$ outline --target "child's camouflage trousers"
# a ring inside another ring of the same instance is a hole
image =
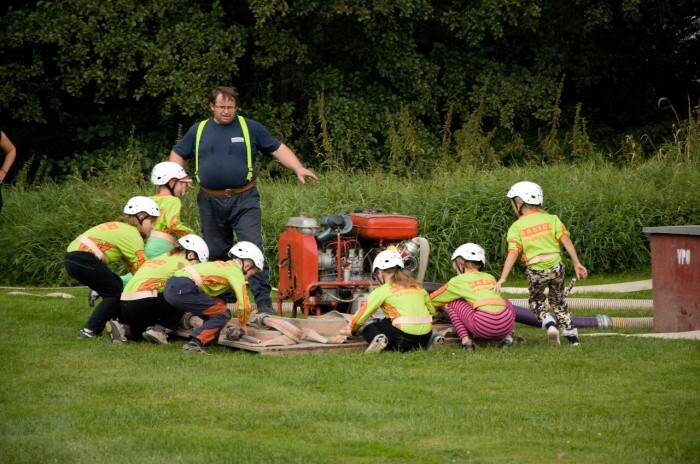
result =
[[[529,307],[541,322],[548,315],[547,298],[544,289],[549,289],[548,299],[549,301],[549,306],[556,317],[559,329],[566,330],[572,330],[573,326],[571,320],[571,316],[565,296],[565,268],[562,262],[548,269],[539,271],[528,268],[526,270],[528,280],[529,298]]]

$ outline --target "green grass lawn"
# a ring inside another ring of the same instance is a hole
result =
[[[78,340],[75,335],[89,315],[85,288],[62,290],[78,296],[74,299],[8,295],[8,289],[0,289],[0,311],[4,328],[0,343],[0,463],[272,463],[293,462],[316,463],[696,463],[700,461],[700,342],[613,336],[588,337],[592,329],[582,330],[582,347],[549,347],[541,331],[517,323],[515,332],[528,341],[505,352],[489,346],[471,354],[452,347],[406,354],[384,353],[368,356],[360,352],[291,356],[263,356],[222,347],[211,348],[211,356],[187,356],[180,354],[180,340],[165,346],[142,344],[113,345],[108,339]],[[33,288],[36,296],[50,292]]]

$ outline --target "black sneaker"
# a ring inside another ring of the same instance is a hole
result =
[[[473,351],[475,350],[475,346],[473,342],[474,341],[469,340],[462,343],[462,348],[465,350],[469,351]]]
[[[433,348],[445,346],[445,342],[444,337],[436,333],[432,333],[431,336],[428,346],[429,348]]]
[[[500,343],[500,347],[503,349],[507,349],[514,345],[514,341],[512,336],[506,336],[508,337],[503,338]]]
[[[77,337],[81,339],[87,339],[96,338],[100,335],[91,330],[89,329],[83,328],[78,332]]]
[[[574,336],[566,336],[566,337],[568,341],[571,346],[580,346],[580,342],[577,336],[573,335]]]

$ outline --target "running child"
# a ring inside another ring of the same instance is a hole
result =
[[[99,336],[103,330],[107,321],[118,316],[120,311],[119,299],[123,289],[122,279],[109,269],[107,265],[122,260],[133,274],[145,263],[144,238],[148,236],[156,219],[160,214],[158,206],[151,198],[137,196],[130,199],[125,206],[121,220],[100,224],[86,231],[69,244],[64,260],[67,273],[77,281],[102,295],[103,299],[93,311],[88,321],[78,334],[79,338],[93,338]]]
[[[402,352],[428,347],[432,333],[432,316],[435,311],[427,293],[404,266],[403,260],[396,250],[384,250],[377,255],[373,262],[372,271],[375,278],[380,282],[381,286],[372,291],[355,314],[349,325],[350,332],[356,333],[361,330],[362,336],[369,344],[366,353],[373,353],[388,349]],[[362,326],[380,307],[386,317]]]
[[[540,186],[532,182],[524,181],[513,185],[506,196],[511,199],[512,208],[519,218],[510,227],[507,234],[508,252],[501,275],[494,288],[497,292],[505,282],[519,255],[526,266],[529,295],[529,307],[541,322],[551,345],[559,345],[559,334],[565,336],[571,345],[579,346],[578,330],[573,326],[570,312],[565,296],[565,269],[561,254],[561,245],[565,248],[573,264],[576,277],[585,279],[588,274],[587,270],[580,262],[568,231],[559,218],[542,210],[543,192]],[[547,300],[554,313],[554,318],[547,310]],[[548,297],[544,292],[549,289]]]
[[[452,255],[452,266],[457,274],[446,284],[431,294],[430,299],[436,308],[445,305],[452,324],[461,340],[463,348],[469,350],[475,350],[474,338],[485,340],[500,340],[502,347],[507,348],[513,344],[512,336],[515,320],[515,312],[511,302],[501,297],[500,293],[494,290],[495,278],[490,274],[482,271],[486,261],[484,249],[475,243],[466,243],[457,248]]]

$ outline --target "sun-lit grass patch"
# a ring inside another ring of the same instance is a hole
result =
[[[181,340],[164,346],[132,343],[114,346],[108,339],[78,340],[75,335],[89,314],[84,287],[70,290],[75,299],[9,295],[7,289],[0,290],[0,309],[5,329],[0,341],[0,365],[4,373],[0,381],[0,463],[82,462],[99,463],[134,462],[165,463],[218,462],[427,462],[606,462],[698,462],[700,439],[693,431],[700,427],[700,386],[700,344],[696,341],[668,340],[613,336],[589,337],[593,329],[582,329],[581,347],[549,347],[541,330],[517,323],[515,332],[528,343],[505,351],[485,346],[470,354],[452,347],[403,354],[389,353],[367,356],[360,352],[283,357],[263,356],[222,347],[211,348],[211,356],[185,356],[180,353]],[[650,316],[648,312],[632,311],[614,316]]]

